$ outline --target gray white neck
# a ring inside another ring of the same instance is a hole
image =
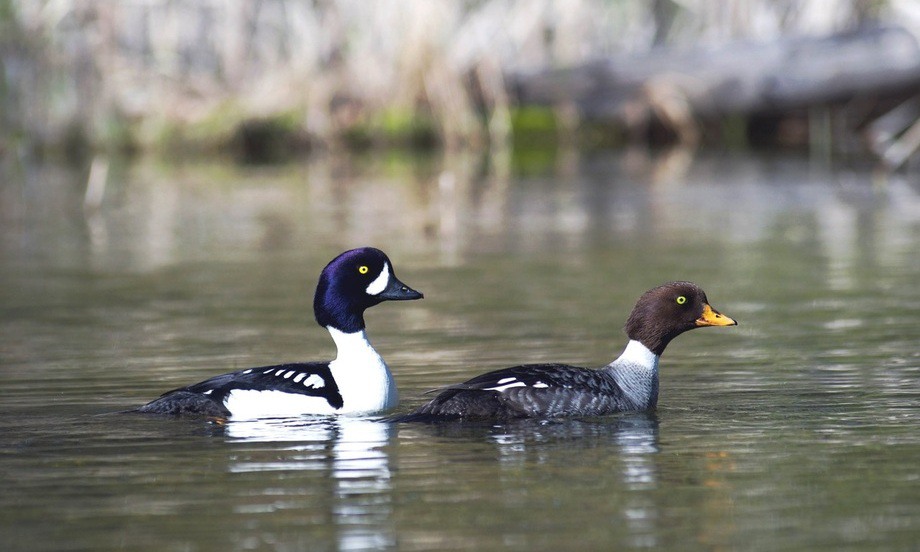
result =
[[[638,340],[630,340],[623,352],[614,363],[625,363],[648,369],[657,371],[660,357],[653,352]]]
[[[622,354],[605,368],[612,376],[624,393],[624,395],[640,409],[654,408],[657,403],[659,382],[658,373],[659,357],[639,341],[631,339]]]
[[[365,329],[349,334],[328,325],[327,329],[337,346],[337,356],[329,365],[343,399],[344,404],[340,413],[362,414],[379,412],[395,407],[398,401],[398,394],[395,381],[387,365],[368,340]]]

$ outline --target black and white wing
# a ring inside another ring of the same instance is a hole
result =
[[[159,414],[222,417],[244,413],[250,417],[258,417],[262,411],[267,417],[289,410],[290,414],[335,412],[343,406],[343,400],[336,383],[332,376],[328,363],[293,363],[253,368],[216,376],[202,382],[165,393],[159,398],[139,408],[139,412]]]

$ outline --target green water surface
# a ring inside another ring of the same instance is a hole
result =
[[[665,550],[916,550],[920,539],[920,190],[915,175],[885,176],[868,169],[816,166],[803,158],[567,154],[547,172],[515,176],[498,160],[316,160],[297,165],[255,169],[221,165],[106,164],[100,203],[84,206],[87,171],[48,166],[4,170],[0,202],[0,549],[7,550]],[[666,280],[689,279],[703,285],[713,306],[740,321],[739,327],[696,330],[673,341],[662,360],[658,412],[579,420],[431,426],[394,426],[373,418],[264,420],[223,425],[110,414],[222,372],[285,361],[330,359],[334,352],[329,336],[312,321],[312,294],[319,271],[337,252],[365,244],[387,250],[402,281],[426,293],[423,301],[383,304],[367,312],[369,336],[396,374],[403,412],[425,400],[424,391],[514,363],[554,361],[598,367],[615,358],[625,343],[621,325],[639,293]]]

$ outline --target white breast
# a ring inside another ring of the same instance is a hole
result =
[[[338,352],[337,358],[330,363],[330,368],[343,399],[343,407],[336,412],[343,414],[364,414],[381,412],[395,407],[398,401],[398,394],[394,379],[386,364],[367,339],[365,331],[345,333],[330,327],[328,329],[337,346]]]

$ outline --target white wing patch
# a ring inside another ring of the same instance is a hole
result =
[[[492,390],[502,392],[510,388],[521,387],[526,387],[525,383],[520,381],[516,381],[516,378],[504,378],[497,383],[501,384],[495,387],[485,388],[487,390]],[[505,383],[502,385],[503,381]]]
[[[325,383],[322,377],[316,374],[312,374],[303,381],[303,385],[308,388],[320,389],[324,387]]]
[[[325,387],[325,382],[321,376],[317,374],[309,374],[306,372],[300,372],[283,368],[279,369],[273,367],[262,372],[263,374],[267,374],[287,379],[292,379],[292,383],[301,383],[308,388],[320,389]]]
[[[528,386],[525,382],[517,380],[517,378],[512,376],[513,377],[508,377],[498,380],[496,386],[484,388],[486,390],[491,390],[501,392],[511,388],[522,387]],[[538,381],[531,387],[540,389],[549,387],[549,385],[541,381]]]
[[[377,295],[383,292],[386,288],[389,282],[390,274],[388,263],[385,262],[380,274],[374,281],[370,283],[366,289],[366,293],[370,295]]]

